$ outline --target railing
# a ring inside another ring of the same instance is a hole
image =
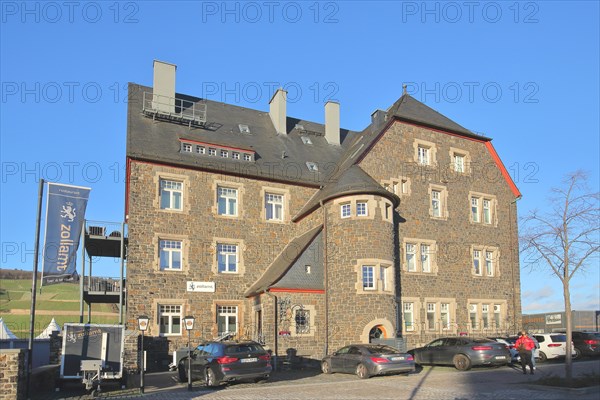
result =
[[[119,278],[92,277],[85,277],[84,288],[89,292],[104,292],[118,294],[120,291],[121,287]]]
[[[122,224],[117,222],[96,221],[92,221],[86,220],[86,233],[91,236],[109,237],[119,239],[121,238],[122,230]],[[125,225],[125,230],[124,234],[127,238],[127,225]]]
[[[187,122],[190,124],[203,125],[207,122],[206,111],[206,103],[197,103],[179,98],[170,97],[162,95],[155,94],[148,92],[144,92],[142,109],[143,113],[154,118],[159,117],[178,120],[182,122]]]

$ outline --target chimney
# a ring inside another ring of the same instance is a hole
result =
[[[287,134],[286,113],[286,104],[287,92],[280,88],[275,92],[269,103],[270,107],[269,112],[270,117],[272,121],[276,131],[279,134]]]
[[[387,121],[387,113],[381,110],[377,110],[371,114],[371,120],[372,125],[376,128],[378,127]]]
[[[153,95],[153,108],[160,112],[167,113],[175,113],[175,77],[176,65],[156,60],[154,60]]]
[[[325,105],[325,137],[328,143],[331,144],[340,145],[340,105],[336,102],[328,101]]]

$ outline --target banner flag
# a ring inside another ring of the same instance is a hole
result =
[[[67,185],[48,183],[46,217],[46,227],[42,275],[42,285],[66,282],[73,282],[79,279],[76,269],[77,252],[85,216],[85,212],[90,191],[90,188]]]

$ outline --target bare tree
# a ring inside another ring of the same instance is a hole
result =
[[[597,267],[597,257],[600,246],[599,240],[600,228],[600,194],[590,192],[587,185],[588,177],[583,171],[577,171],[566,176],[561,187],[552,189],[547,211],[543,212],[536,210],[531,211],[522,220],[520,241],[523,252],[527,255],[528,267],[533,268],[549,268],[562,281],[566,321],[567,344],[572,342],[572,322],[570,292],[570,282],[572,278],[578,271],[582,271],[591,266]],[[567,345],[565,369],[567,382],[570,383],[572,376],[572,347]]]

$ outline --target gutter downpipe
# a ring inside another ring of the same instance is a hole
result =
[[[329,321],[328,314],[329,316],[328,282],[328,275],[327,260],[328,255],[327,248],[328,250],[327,241],[327,218],[326,211],[324,207],[323,201],[321,199],[320,203],[323,213],[323,232],[324,242],[323,255],[324,277],[324,284],[325,290],[324,294],[325,298],[325,335],[324,356],[328,355],[329,329]]]
[[[278,324],[277,319],[278,315],[277,296],[272,294],[268,289],[264,291],[268,296],[272,298],[274,302],[274,354],[273,371],[277,371],[278,355]]]
[[[511,280],[514,288],[516,287],[515,282],[515,254],[513,233],[513,229],[510,229],[511,247],[512,264],[511,267]],[[513,329],[515,329],[515,332],[522,327],[517,327],[516,310],[516,294],[514,290],[512,294],[513,310],[513,314],[514,324]],[[523,197],[520,195],[514,199],[516,200],[511,201],[509,205],[509,220],[512,225],[512,206],[514,203],[515,211],[516,211],[516,202],[520,200]],[[518,225],[518,221],[514,220],[517,227]],[[515,218],[517,218],[516,212],[515,213]],[[517,238],[517,246],[518,244],[518,236]]]

